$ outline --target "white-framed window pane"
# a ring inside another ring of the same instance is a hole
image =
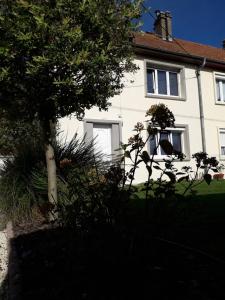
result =
[[[106,160],[111,159],[112,151],[112,138],[111,136],[112,128],[111,124],[100,124],[94,123],[93,126],[93,136],[95,139],[95,149],[98,153],[99,150],[104,156],[105,161]]]
[[[164,71],[158,70],[158,94],[162,94],[166,95],[167,93],[167,84],[166,75],[166,71]]]
[[[173,72],[169,72],[169,79],[170,91],[170,95],[174,96],[178,96],[178,74]]]
[[[180,132],[172,132],[172,142],[174,150],[179,151],[177,152],[182,152],[182,148],[181,137],[182,133]]]
[[[225,155],[225,146],[221,146],[221,155]]]
[[[225,131],[221,131],[220,134],[220,143],[221,155],[225,155]]]
[[[157,147],[156,149],[157,145],[157,137],[155,134],[154,136],[150,136],[150,154],[153,155],[157,155]]]
[[[147,92],[150,93],[155,93],[154,78],[154,70],[150,69],[147,69]]]
[[[169,132],[165,131],[164,131],[160,133],[160,141],[163,140],[169,140]],[[160,154],[162,155],[166,155],[166,151],[165,153],[164,150],[161,148],[163,147],[160,147]]]
[[[216,87],[217,97],[217,101],[221,101],[220,88],[220,81],[218,80],[216,80]]]
[[[223,101],[225,101],[225,81],[222,81],[222,89]]]

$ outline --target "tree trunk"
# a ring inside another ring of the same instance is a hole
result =
[[[51,144],[50,143],[45,145],[45,152],[47,169],[48,179],[48,196],[49,202],[53,204],[57,203],[57,185],[56,168],[56,164],[54,154],[54,150]]]
[[[45,135],[45,153],[47,169],[48,179],[48,198],[50,203],[55,204],[57,203],[57,185],[56,166],[55,157],[54,153],[54,149],[52,145],[54,143],[52,143],[55,139],[55,122],[54,124],[51,120],[47,120],[44,125]]]

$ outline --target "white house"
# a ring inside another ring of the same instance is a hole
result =
[[[86,132],[88,136],[97,136],[98,146],[105,154],[113,154],[121,142],[125,143],[132,134],[132,129],[137,122],[144,120],[146,110],[153,104],[163,103],[171,109],[176,119],[176,128],[169,128],[163,134],[163,138],[169,139],[176,148],[186,154],[185,162],[175,162],[178,168],[184,165],[195,165],[191,158],[192,154],[201,151],[205,151],[211,156],[216,156],[222,163],[225,158],[225,48],[217,48],[179,39],[172,37],[171,15],[167,12],[157,12],[157,17],[154,28],[154,32],[135,33],[133,41],[135,52],[135,62],[139,68],[135,74],[125,74],[125,86],[121,94],[111,99],[111,106],[107,112],[99,112],[97,108],[86,111],[84,122],[80,122],[73,118],[65,118],[61,120],[61,127],[70,139],[77,131],[81,136]],[[135,178],[137,182],[143,182],[146,178],[146,168],[139,168]],[[159,149],[156,157],[160,162],[165,156],[163,151]],[[154,140],[147,145],[147,149],[152,155]]]

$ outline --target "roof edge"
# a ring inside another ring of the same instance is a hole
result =
[[[155,48],[147,47],[149,46],[140,45],[133,43],[133,45],[135,53],[147,55],[151,55],[155,57],[160,55],[160,58],[168,58],[172,60],[185,62],[199,66],[200,64],[201,66],[203,61],[206,57],[206,63],[205,67],[222,69],[225,70],[225,62],[217,61],[219,60],[208,59],[207,57],[181,53],[165,50]]]

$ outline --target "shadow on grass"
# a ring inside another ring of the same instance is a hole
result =
[[[224,279],[225,275],[225,265],[192,251],[171,245],[164,241],[159,240],[149,234],[149,228],[143,228],[128,230],[117,229],[104,225],[94,228],[90,233],[76,234],[72,229],[58,228],[52,228],[21,235],[11,241],[11,246],[16,250],[19,275],[19,288],[15,298],[25,300],[46,299],[50,300],[67,299],[109,300],[140,299],[166,300],[170,299],[189,300],[211,300],[223,299],[225,295]]]

